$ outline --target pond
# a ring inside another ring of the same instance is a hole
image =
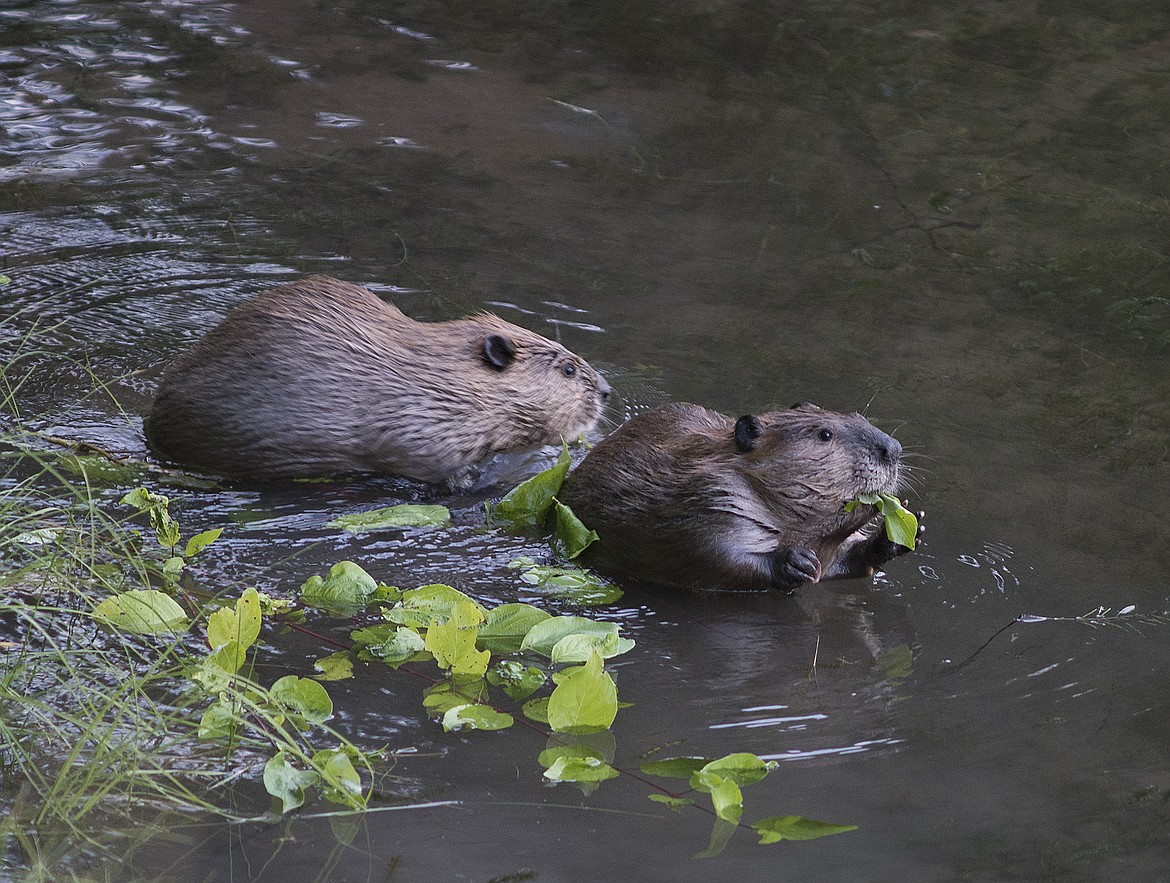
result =
[[[637,589],[585,615],[619,622],[637,647],[612,662],[623,707],[612,729],[615,778],[592,790],[542,780],[540,728],[445,733],[420,704],[425,683],[381,665],[329,685],[337,729],[361,747],[397,753],[374,813],[338,820],[325,804],[263,824],[186,821],[102,872],[112,879],[250,880],[613,879],[1150,879],[1165,875],[1170,836],[1167,663],[1170,629],[1170,12],[1155,2],[930,4],[881,2],[573,3],[213,0],[32,0],[0,9],[0,243],[5,362],[22,352],[23,383],[11,404],[27,427],[148,461],[140,422],[164,366],[234,305],[274,284],[321,272],[371,286],[416,319],[448,319],[486,309],[560,341],[595,364],[616,391],[601,432],[662,401],[693,401],[736,416],[805,401],[866,415],[914,454],[913,506],[926,512],[925,545],[869,581],[831,582],[802,592],[687,595]],[[508,562],[543,550],[540,540],[482,531],[482,502],[503,486],[457,495],[373,479],[289,486],[166,488],[184,530],[225,529],[190,579],[210,593],[252,585],[281,598],[343,559],[401,588],[446,582],[488,605],[524,600],[569,614],[575,605],[535,597]],[[660,757],[738,752],[779,762],[768,777],[745,790],[745,821],[793,814],[857,828],[825,839],[762,846],[748,829],[705,858],[714,818],[701,801],[675,812],[653,801],[639,764]],[[420,499],[453,508],[451,528],[353,536],[327,526],[335,516]],[[301,632],[265,634],[261,679],[312,674],[312,661],[334,649]],[[553,460],[547,452],[512,467],[519,476]],[[20,786],[6,781],[0,796],[8,810]],[[111,508],[130,485],[106,492]]]

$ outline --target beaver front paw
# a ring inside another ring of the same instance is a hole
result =
[[[790,593],[803,583],[819,581],[822,573],[822,566],[816,553],[811,548],[796,546],[785,546],[774,552],[772,564],[774,585]]]

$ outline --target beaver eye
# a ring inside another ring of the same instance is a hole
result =
[[[562,374],[566,377],[572,377],[576,374],[577,370],[575,365],[571,363],[566,363],[561,367]]]
[[[818,436],[821,441],[826,442],[830,441],[833,437],[833,433],[830,429],[824,428],[819,431]]]

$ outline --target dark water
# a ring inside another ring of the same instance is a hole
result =
[[[1164,879],[1170,872],[1170,782],[1166,626],[1133,631],[1068,622],[1018,623],[968,658],[1018,615],[1078,616],[1099,607],[1170,611],[1170,13],[1156,2],[975,3],[661,3],[129,2],[16,2],[0,6],[0,222],[6,355],[37,330],[21,411],[36,427],[144,457],[139,418],[164,364],[239,300],[276,282],[317,271],[376,286],[416,318],[448,318],[486,307],[559,339],[604,370],[619,395],[609,423],[664,399],[690,400],[736,414],[808,399],[838,410],[861,409],[915,452],[928,539],[921,554],[894,562],[877,585],[833,584],[792,599],[763,594],[697,598],[631,592],[607,611],[639,642],[616,669],[625,708],[614,727],[616,766],[635,771],[643,755],[754,753],[781,761],[773,775],[746,790],[745,821],[788,813],[860,826],[853,834],[760,848],[741,830],[720,857],[701,860],[713,819],[694,808],[672,815],[632,776],[609,781],[593,794],[540,784],[542,737],[520,726],[500,733],[445,734],[422,714],[420,684],[386,668],[331,686],[340,725],[362,744],[403,749],[395,795],[459,805],[371,814],[355,823],[319,820],[204,830],[138,858],[135,873],[197,879],[530,879]],[[286,593],[343,557],[400,586],[445,580],[489,602],[528,597],[507,562],[537,545],[477,531],[477,501],[465,499],[450,532],[355,541],[323,526],[333,515],[393,502],[401,487],[376,481],[348,487],[172,494],[186,526],[229,529],[207,574]],[[282,651],[301,674],[318,649],[295,639]],[[87,370],[108,384],[110,395],[94,394]]]

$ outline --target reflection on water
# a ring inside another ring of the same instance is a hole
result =
[[[690,400],[736,414],[808,400],[865,414],[918,452],[929,531],[921,554],[893,562],[874,588],[845,584],[799,596],[682,597],[631,590],[613,612],[640,644],[615,667],[624,708],[615,727],[619,767],[658,754],[754,752],[786,762],[748,796],[757,815],[794,813],[858,824],[860,831],[784,853],[785,870],[818,878],[1109,877],[1120,867],[1162,873],[1152,857],[1166,846],[1163,665],[1157,624],[1139,634],[1074,622],[1014,623],[1022,612],[1062,617],[1132,603],[1144,613],[1170,609],[1170,316],[1165,153],[1169,114],[1170,20],[1158,3],[959,8],[881,3],[578,4],[337,2],[114,2],[12,3],[0,11],[0,238],[4,358],[24,352],[21,413],[38,428],[144,458],[139,420],[163,366],[242,298],[303,273],[324,272],[371,285],[421,320],[491,309],[563,342],[601,367],[616,390],[609,426],[664,400]],[[465,800],[461,806],[367,818],[363,852],[338,846],[329,879],[378,879],[387,868],[489,878],[531,868],[553,880],[589,866],[596,878],[711,879],[711,868],[691,861],[710,831],[702,812],[666,820],[625,777],[590,794],[544,789],[531,733],[444,735],[421,714],[417,683],[373,667],[337,687],[338,718],[364,739],[417,750],[396,761],[415,798]],[[286,488],[167,491],[190,528],[227,527],[200,578],[285,593],[345,557],[392,583],[449,582],[485,601],[531,600],[507,563],[544,545],[480,530],[480,498],[543,460],[494,464],[475,495],[443,499],[457,510],[450,531],[350,538],[324,526],[335,515],[436,494],[387,480]],[[302,875],[335,840],[323,821],[294,822],[299,846],[253,830],[234,840],[219,831],[175,861],[180,877],[240,859]],[[718,875],[760,879],[777,859],[741,833],[719,860]],[[296,637],[272,650],[283,666],[308,665],[318,648]]]

